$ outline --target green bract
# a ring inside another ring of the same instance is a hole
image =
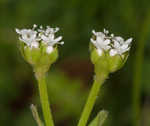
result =
[[[114,72],[122,68],[126,61],[128,57],[128,52],[124,53],[126,54],[119,55],[119,54],[114,56],[110,56],[108,57],[109,59],[108,58],[109,64],[109,68],[110,72]]]
[[[25,45],[24,43],[20,42],[19,41],[20,45],[20,49],[21,53],[26,61],[30,64],[31,64],[33,68],[36,75],[37,76],[41,76],[46,73],[49,69],[50,65],[54,63],[57,60],[58,56],[58,51],[56,45],[54,48],[52,52],[48,54],[46,51],[46,47],[45,45],[41,43],[39,48],[31,48]]]
[[[118,54],[114,56],[110,56],[108,51],[103,51],[102,55],[100,56],[98,53],[96,48],[91,44],[90,43],[91,59],[92,63],[94,64],[96,76],[100,76],[107,77],[108,74],[114,72],[118,70],[124,65],[126,61],[128,56],[128,52],[127,52],[124,54],[120,55]]]

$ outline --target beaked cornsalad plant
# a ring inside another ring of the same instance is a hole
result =
[[[24,58],[28,63],[32,65],[35,76],[38,82],[40,98],[42,107],[45,124],[43,124],[39,117],[38,113],[35,106],[31,105],[32,112],[35,119],[38,125],[39,126],[54,126],[52,115],[48,98],[47,87],[45,80],[45,75],[46,73],[49,69],[51,65],[55,62],[58,57],[58,52],[57,45],[59,44],[63,45],[65,43],[62,41],[62,36],[55,38],[55,35],[58,30],[59,32],[59,28],[52,28],[48,26],[44,29],[42,26],[38,27],[37,25],[33,25],[33,29],[16,29],[16,31],[19,35],[19,45],[21,53]],[[79,121],[77,126],[86,126],[97,97],[101,86],[107,78],[109,74],[118,70],[123,66],[126,61],[129,54],[130,47],[132,40],[132,38],[130,38],[125,41],[122,37],[118,36],[114,36],[114,34],[109,34],[109,31],[105,30],[102,32],[98,32],[92,31],[93,35],[91,39],[90,40],[90,46],[91,60],[94,65],[95,75],[93,84],[87,100]],[[108,112],[103,110],[101,110],[89,125],[90,126],[102,126],[107,116]]]
[[[56,38],[55,37],[55,33],[60,29],[58,28],[52,28],[48,26],[47,26],[45,30],[41,25],[38,29],[37,25],[33,25],[33,28],[31,29],[20,29],[22,30],[16,29],[16,31],[19,35],[19,39],[20,49],[22,55],[27,62],[32,65],[35,75],[35,76],[38,81],[39,90],[41,103],[46,126],[54,126],[54,125],[51,113],[49,102],[48,100],[47,87],[45,80],[45,75],[46,73],[49,69],[52,63],[53,64],[55,62],[58,56],[57,44],[62,44],[65,42],[59,42],[62,38],[61,36]],[[36,118],[36,120],[39,126],[42,126],[41,122],[39,118]],[[36,109],[32,109],[33,115],[37,115]],[[30,108],[34,108],[36,107],[32,107]],[[39,116],[35,116],[33,117],[37,117]]]

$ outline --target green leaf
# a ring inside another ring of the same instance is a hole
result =
[[[100,111],[97,115],[92,121],[89,125],[90,126],[102,126],[106,119],[108,115],[108,112],[104,110],[103,110],[101,111]]]

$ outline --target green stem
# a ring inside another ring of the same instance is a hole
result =
[[[54,123],[52,118],[51,111],[48,99],[47,86],[45,81],[45,77],[43,76],[38,78],[37,77],[38,82],[40,97],[40,98],[42,106],[43,113],[45,121],[46,126],[54,126]]]
[[[79,121],[78,126],[86,126],[88,119],[93,108],[97,98],[100,88],[103,83],[105,79],[103,78],[101,79],[98,81],[97,82],[96,78],[93,84],[89,95],[86,103],[82,113],[81,116],[80,120]]]

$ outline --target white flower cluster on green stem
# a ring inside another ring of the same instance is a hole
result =
[[[109,34],[109,31],[104,29],[104,32],[95,32],[95,30],[94,30],[91,32],[95,35],[93,36],[95,37],[91,38],[91,41],[97,49],[98,54],[101,56],[104,50],[105,51],[109,51],[109,55],[112,56],[114,56],[118,54],[121,55],[126,52],[130,50],[130,45],[132,41],[132,38],[130,38],[125,41],[122,37],[118,36],[114,36],[114,34]]]
[[[48,54],[52,52],[53,50],[53,46],[56,44],[64,44],[64,42],[59,42],[62,40],[62,36],[60,36],[56,38],[55,37],[55,33],[59,31],[59,28],[52,28],[49,26],[45,27],[47,28],[45,30],[41,25],[38,29],[37,25],[34,24],[32,29],[16,29],[16,32],[20,35],[19,40],[25,43],[26,45],[27,46],[31,48],[31,49],[34,48],[39,48],[40,44],[41,43],[45,44],[47,47],[46,51]]]
[[[54,122],[53,120],[49,102],[48,97],[47,88],[45,78],[46,73],[49,69],[52,64],[57,60],[58,56],[58,50],[56,45],[59,44],[64,44],[62,40],[62,36],[56,37],[55,38],[55,34],[59,31],[59,28],[52,28],[48,26],[44,29],[42,26],[38,27],[37,25],[33,25],[33,29],[16,29],[16,31],[19,35],[19,40],[22,42],[19,42],[20,46],[20,50],[22,55],[27,62],[32,65],[35,75],[35,76],[38,81],[40,96],[41,103],[46,126],[54,126]],[[86,126],[87,123],[95,103],[100,89],[102,85],[109,75],[109,74],[118,70],[124,65],[127,59],[129,54],[128,52],[130,49],[132,38],[125,40],[122,37],[118,36],[114,36],[114,34],[109,34],[109,31],[104,29],[104,31],[102,32],[95,32],[95,30],[92,31],[93,35],[94,36],[90,39],[91,41],[90,46],[91,56],[91,60],[94,65],[94,71],[96,76],[95,76],[93,85],[91,89],[90,93],[78,123],[78,126]],[[99,117],[97,116],[94,120],[94,124],[92,120],[92,122],[90,126],[99,125],[97,124],[102,123],[104,122],[99,122]],[[38,121],[38,125],[41,126],[42,124],[39,118],[36,110],[34,108],[34,113],[32,114],[36,114],[36,120]],[[103,121],[105,118],[103,113],[103,115]],[[105,115],[107,116],[107,114],[105,111]]]

